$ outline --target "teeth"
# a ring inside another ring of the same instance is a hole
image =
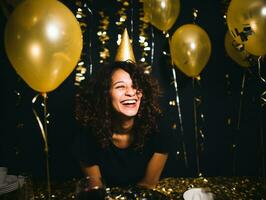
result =
[[[136,103],[136,100],[132,99],[133,100],[126,100],[121,103],[125,104],[131,104]]]

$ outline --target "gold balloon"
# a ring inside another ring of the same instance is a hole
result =
[[[144,0],[143,6],[144,10],[144,15],[149,19],[147,20],[151,22],[151,24],[162,31],[167,31],[172,27],[176,20],[179,14],[180,10],[180,0]]]
[[[25,82],[33,89],[39,92],[44,93],[54,90],[68,77],[75,67],[80,57],[82,49],[82,33],[79,24],[74,15],[64,4],[56,0],[26,0],[17,6],[8,19],[5,29],[5,47],[7,55],[12,65]]]
[[[237,43],[236,42],[233,38],[231,34],[230,34],[228,30],[225,36],[225,42],[224,40],[225,49],[228,55],[229,56],[238,64],[243,67],[250,67],[251,65],[247,58],[248,58],[249,54],[245,49],[239,50],[236,47]]]
[[[209,59],[211,52],[211,43],[208,34],[199,26],[195,24],[185,24],[178,28],[174,33],[170,42],[170,50],[172,59],[177,68],[181,70],[185,74],[190,77],[197,77],[201,72],[207,63]]]
[[[228,28],[234,39],[240,44],[244,44],[244,48],[250,53],[257,56],[261,56],[266,54],[266,0],[232,0],[229,5],[227,15],[227,22]]]

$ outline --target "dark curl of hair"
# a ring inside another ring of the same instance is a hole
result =
[[[142,91],[143,95],[138,113],[136,116],[133,129],[134,134],[133,145],[136,149],[142,148],[144,144],[144,139],[147,134],[156,132],[157,126],[156,121],[161,112],[159,105],[158,98],[161,94],[161,91],[157,80],[153,78],[150,74],[145,73],[145,68],[140,65],[125,61],[123,62],[114,62],[113,64],[101,66],[88,80],[82,84],[79,91],[76,96],[76,105],[75,116],[77,120],[81,125],[93,128],[93,131],[102,147],[106,147],[110,145],[112,134],[112,115],[113,109],[109,92],[110,91],[112,74],[116,70],[120,68],[128,72],[133,82],[133,87]]]

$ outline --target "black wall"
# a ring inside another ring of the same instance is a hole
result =
[[[165,114],[165,118],[163,123],[164,131],[169,131],[172,135],[172,150],[163,176],[183,177],[188,176],[198,176],[199,172],[206,176],[265,176],[265,170],[263,166],[265,146],[265,133],[266,109],[260,96],[266,89],[266,85],[259,77],[258,66],[255,65],[247,69],[236,64],[226,53],[224,47],[224,38],[227,28],[223,16],[229,1],[221,1],[205,0],[201,1],[191,0],[181,0],[181,7],[180,14],[175,24],[169,31],[170,37],[180,25],[194,22],[204,28],[210,38],[212,45],[211,56],[208,63],[202,72],[200,81],[192,80],[176,68],[178,91],[181,113],[178,112],[178,106],[173,106],[168,102],[176,100],[176,96],[169,56],[163,54],[163,51],[169,53],[168,39],[163,35],[161,31],[152,26],[148,29],[150,42],[154,42],[155,53],[152,66],[152,74],[158,78],[164,91],[164,95],[161,102]],[[39,127],[32,111],[32,107],[42,114],[42,98],[38,97],[37,102],[32,104],[32,100],[37,93],[30,88],[15,72],[8,60],[4,48],[4,29],[8,18],[1,11],[0,22],[0,71],[1,105],[0,160],[0,165],[8,166],[10,174],[28,173],[38,178],[45,177],[45,160],[44,145]],[[80,175],[78,163],[72,158],[69,147],[75,132],[75,122],[73,114],[74,106],[74,97],[78,86],[74,86],[75,70],[56,90],[48,93],[48,103],[47,108],[50,115],[48,128],[49,156],[52,179],[63,179]],[[138,44],[138,9],[142,4],[136,0],[128,1],[133,6],[128,9],[128,21],[121,27],[114,25],[117,18],[120,3],[114,0],[86,1],[93,14],[88,14],[87,18],[88,28],[84,36],[86,43],[83,50],[85,63],[89,64],[91,57],[93,69],[98,67],[100,43],[96,34],[100,18],[98,12],[102,9],[110,18],[110,25],[108,31],[110,38],[108,45],[111,55],[109,60],[113,59],[115,53],[117,34],[122,32],[124,27],[130,28],[130,20],[134,21],[133,39],[136,58],[140,60],[141,50]],[[77,7],[74,1],[62,1],[75,13]],[[261,76],[266,77],[265,61],[261,61]],[[198,140],[195,139],[195,126],[202,131],[202,138],[198,131]],[[198,9],[198,17],[193,21],[193,9]],[[186,166],[184,159],[184,149],[187,154],[188,161]],[[245,86],[241,86],[244,73],[246,77]],[[200,148],[196,152],[196,143]],[[194,99],[198,100],[194,107]],[[87,47],[90,42],[92,48]],[[244,95],[240,94],[242,88]],[[180,121],[180,115],[182,119],[182,125]],[[154,38],[151,37],[154,32]],[[195,116],[197,120],[195,124]]]

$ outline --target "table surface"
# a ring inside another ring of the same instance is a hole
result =
[[[241,200],[239,199],[248,200],[248,199],[261,200],[266,199],[266,179],[262,178],[248,177],[210,177],[188,178],[173,178],[169,177],[161,180],[154,190],[141,189],[132,187],[124,188],[109,188],[109,192],[110,196],[114,199],[121,199],[127,200],[127,196],[130,192],[130,194],[135,193],[135,196],[139,197],[144,195],[148,198],[145,199],[150,200],[163,199],[176,200],[183,199],[183,193],[191,188],[203,188],[211,192],[215,195],[215,199],[234,199]],[[62,182],[51,182],[51,199],[54,200],[72,200],[76,198],[75,193],[75,185],[78,179],[72,178],[74,179]],[[35,199],[48,199],[47,194],[47,183],[43,182],[33,181],[33,188]],[[0,200],[11,200],[18,199],[18,196],[21,196],[21,191],[17,190],[12,192],[5,194],[0,195]]]

